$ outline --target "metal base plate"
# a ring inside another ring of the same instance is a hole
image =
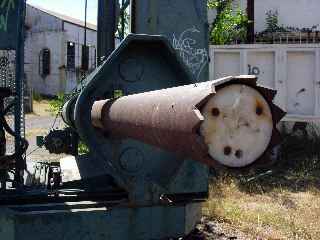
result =
[[[112,202],[79,202],[75,203],[69,202],[70,203],[56,204],[35,205],[13,206],[5,207],[0,210],[0,239],[13,240],[35,240],[33,239],[50,240],[78,239],[85,240],[120,240],[129,239],[133,240],[137,239],[141,240],[160,239],[172,237],[181,237],[192,231],[195,226],[196,222],[200,220],[201,212],[201,203],[179,204],[181,205],[142,207],[138,208],[125,206]]]

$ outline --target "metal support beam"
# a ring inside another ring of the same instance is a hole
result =
[[[254,34],[255,14],[255,7],[254,0],[248,0],[247,3],[247,13],[249,22],[247,32],[247,43],[253,43],[254,41]]]
[[[16,95],[15,102],[16,100],[15,113],[15,135],[16,133],[15,142],[15,152],[20,153],[22,144],[21,133],[22,108],[23,94],[23,89],[24,67],[24,23],[25,17],[26,1],[19,1],[19,8],[18,13],[19,19],[17,28],[18,38],[16,49],[16,80],[15,87]],[[16,187],[21,187],[23,184],[23,176],[26,163],[24,158],[23,158],[22,153],[17,155],[15,170],[15,176],[14,180],[15,180]]]
[[[106,59],[112,52],[115,48],[115,43],[116,21],[116,0],[99,0],[98,5],[98,65],[102,65],[101,64],[105,58]]]

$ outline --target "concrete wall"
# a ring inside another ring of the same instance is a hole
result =
[[[320,13],[319,15],[320,7],[320,0],[255,0],[255,31],[260,32],[266,28],[265,20],[266,16],[266,12],[270,10],[278,11],[279,15],[279,25],[290,26],[300,28],[310,28],[315,25],[320,24]]]
[[[299,28],[311,28],[312,26],[320,24],[320,1],[318,0],[255,0],[255,32],[260,32],[266,29],[266,13],[270,10],[274,11],[278,11],[279,15],[279,25],[294,27]],[[235,0],[234,3],[236,9],[239,5],[245,12],[247,5],[247,0]],[[216,13],[214,10],[209,10],[208,17],[209,15],[209,23],[213,21],[215,17]],[[318,28],[320,31],[320,26]]]
[[[285,119],[289,121],[320,121],[320,68],[318,67],[320,63],[320,48],[319,44],[291,44],[287,45],[283,44],[279,45],[275,44],[270,45],[266,44],[247,44],[245,45],[237,45],[215,46],[210,46],[210,79],[215,79],[232,75],[249,74],[257,75],[259,83],[263,85],[278,90],[277,95],[274,101],[278,105],[288,113]]]
[[[33,88],[35,92],[47,95],[54,95],[62,90],[61,75],[61,71],[59,68],[62,64],[62,58],[63,50],[61,44],[63,41],[64,37],[62,32],[40,32],[35,34],[28,32],[25,47],[25,71],[28,85]],[[44,78],[40,75],[39,62],[39,57],[40,51],[45,48],[50,49],[51,55],[51,61],[50,74]]]
[[[62,54],[61,43],[63,40],[63,29],[62,20],[47,14],[35,8],[28,5],[26,15],[26,24],[28,28],[26,32],[25,53],[25,70],[27,83],[35,92],[48,95],[54,95],[61,91],[60,74],[59,66],[63,65],[61,55]],[[51,55],[51,59],[50,75],[44,78],[39,74],[39,57],[40,51],[45,48],[50,49]]]

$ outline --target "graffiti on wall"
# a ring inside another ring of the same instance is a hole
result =
[[[207,51],[206,48],[198,48],[197,46],[197,42],[194,37],[194,34],[199,34],[200,32],[199,30],[194,27],[187,29],[183,32],[182,32],[178,38],[174,35],[173,36],[173,46],[178,52],[180,56],[183,60],[184,62],[189,68],[196,78],[198,80],[200,75],[204,68],[207,64],[209,60],[209,56]]]

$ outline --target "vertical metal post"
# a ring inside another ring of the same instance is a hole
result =
[[[86,75],[86,73],[89,69],[89,49],[87,47],[87,0],[85,0],[85,18],[84,35],[84,40],[82,48],[81,46],[82,51],[81,60],[81,68],[83,72],[83,77],[87,76]]]
[[[85,20],[84,35],[84,45],[86,48],[87,44],[87,0],[85,0]]]
[[[254,36],[255,12],[255,7],[254,0],[248,0],[247,3],[247,12],[248,20],[250,21],[248,25],[247,34],[247,43],[253,43],[254,41]]]
[[[119,36],[121,40],[123,40],[125,35],[125,7],[124,9],[125,0],[122,0],[121,5],[122,10],[121,11],[121,33],[119,35],[121,36]]]
[[[16,186],[14,187],[20,188],[23,184],[23,174],[25,169],[26,161],[22,156],[21,149],[22,140],[21,142],[21,129],[22,99],[22,95],[24,72],[24,25],[25,17],[26,1],[24,0],[22,1],[16,1],[19,3],[18,8],[18,15],[19,17],[17,29],[17,33],[18,39],[16,49],[16,77],[15,82],[16,90],[15,88],[16,93],[15,98],[16,103],[15,108],[15,135],[16,133],[15,140],[15,151],[17,155],[15,166],[15,172],[14,181]]]
[[[112,52],[115,48],[115,42],[116,20],[116,0],[99,0],[98,5],[98,65],[101,65],[102,61],[108,57]]]
[[[131,0],[130,9],[130,16],[129,31],[132,33],[136,33],[136,23],[135,25],[136,21],[136,0]]]

